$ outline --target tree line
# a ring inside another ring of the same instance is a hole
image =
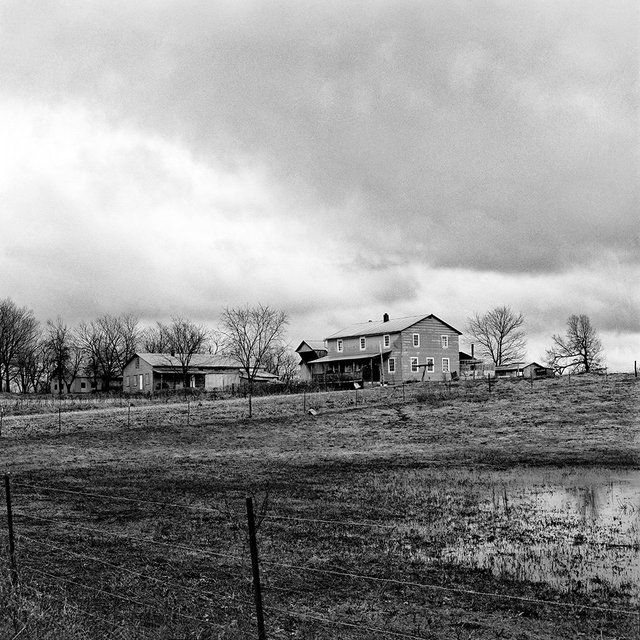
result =
[[[126,364],[136,352],[172,354],[171,362],[182,375],[186,387],[190,364],[195,354],[221,354],[233,360],[251,384],[260,370],[269,371],[285,381],[292,379],[297,371],[297,360],[285,338],[288,319],[286,312],[264,305],[225,308],[220,316],[218,328],[211,329],[180,316],[174,316],[168,323],[156,322],[153,326],[143,327],[135,314],[103,315],[91,321],[69,326],[60,316],[41,325],[30,308],[18,306],[10,297],[0,301],[0,390],[9,391],[14,387],[21,392],[50,392],[52,379],[57,381],[58,392],[70,391],[75,380],[81,376],[92,380],[97,390],[99,380],[102,389],[107,390],[119,379]],[[525,317],[506,306],[499,306],[483,314],[475,312],[467,321],[466,331],[479,346],[479,353],[495,366],[522,362],[526,353]],[[603,367],[604,353],[597,331],[587,315],[570,315],[564,335],[553,334],[544,362],[558,373],[599,371]]]
[[[286,342],[285,331],[288,320],[286,312],[263,305],[225,308],[220,317],[219,327],[213,329],[176,315],[168,323],[158,322],[145,328],[135,314],[103,315],[91,321],[70,326],[59,316],[43,324],[38,321],[30,308],[18,306],[10,297],[0,301],[0,390],[9,392],[14,388],[23,393],[36,392],[50,392],[52,381],[57,381],[58,393],[70,392],[74,381],[80,377],[90,378],[93,387],[108,390],[118,381],[127,362],[138,352],[172,354],[169,360],[182,375],[186,387],[190,364],[195,354],[220,354],[234,361],[251,384],[259,370],[266,370],[284,380],[291,379],[297,370],[297,360]]]
[[[526,334],[524,330],[525,318],[523,314],[513,311],[509,306],[499,306],[483,314],[476,312],[468,319],[466,329],[468,333],[480,346],[480,353],[491,361],[495,367],[523,362],[526,352]],[[603,369],[604,361],[604,351],[598,333],[586,314],[568,316],[566,331],[564,335],[554,334],[551,338],[551,346],[545,353],[544,363],[559,374],[565,373],[596,372]]]

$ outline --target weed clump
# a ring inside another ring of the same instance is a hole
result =
[[[420,404],[424,404],[435,407],[440,407],[447,403],[449,399],[446,392],[441,389],[425,389],[417,393],[415,397],[416,402]]]

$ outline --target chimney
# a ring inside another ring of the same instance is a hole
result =
[[[383,318],[383,322],[388,322],[389,320],[389,315],[386,313],[384,313]]]
[[[472,342],[471,347],[471,356],[473,359],[474,355],[474,345]]]

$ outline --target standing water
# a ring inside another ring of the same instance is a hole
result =
[[[488,569],[496,576],[524,581],[543,582],[563,592],[622,595],[636,602],[640,601],[640,472],[616,472],[614,477],[606,470],[591,470],[587,472],[570,473],[552,472],[541,478],[528,472],[525,483],[515,481],[505,485],[493,485],[490,494],[480,498],[477,517],[468,521],[468,531],[443,551],[442,558],[449,562],[475,568]]]

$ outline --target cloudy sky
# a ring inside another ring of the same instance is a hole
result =
[[[530,358],[541,359],[553,333],[563,333],[568,315],[586,312],[601,334],[611,369],[629,371],[640,357],[640,9],[636,0],[525,0],[361,0],[151,0],[66,1],[4,0],[0,7],[0,295],[33,309],[40,320],[61,315],[70,325],[106,313],[135,312],[147,323],[179,314],[214,326],[224,306],[261,302],[288,310],[290,342],[327,336],[343,326],[374,318],[433,313],[462,330],[469,314],[505,304],[526,315]]]

